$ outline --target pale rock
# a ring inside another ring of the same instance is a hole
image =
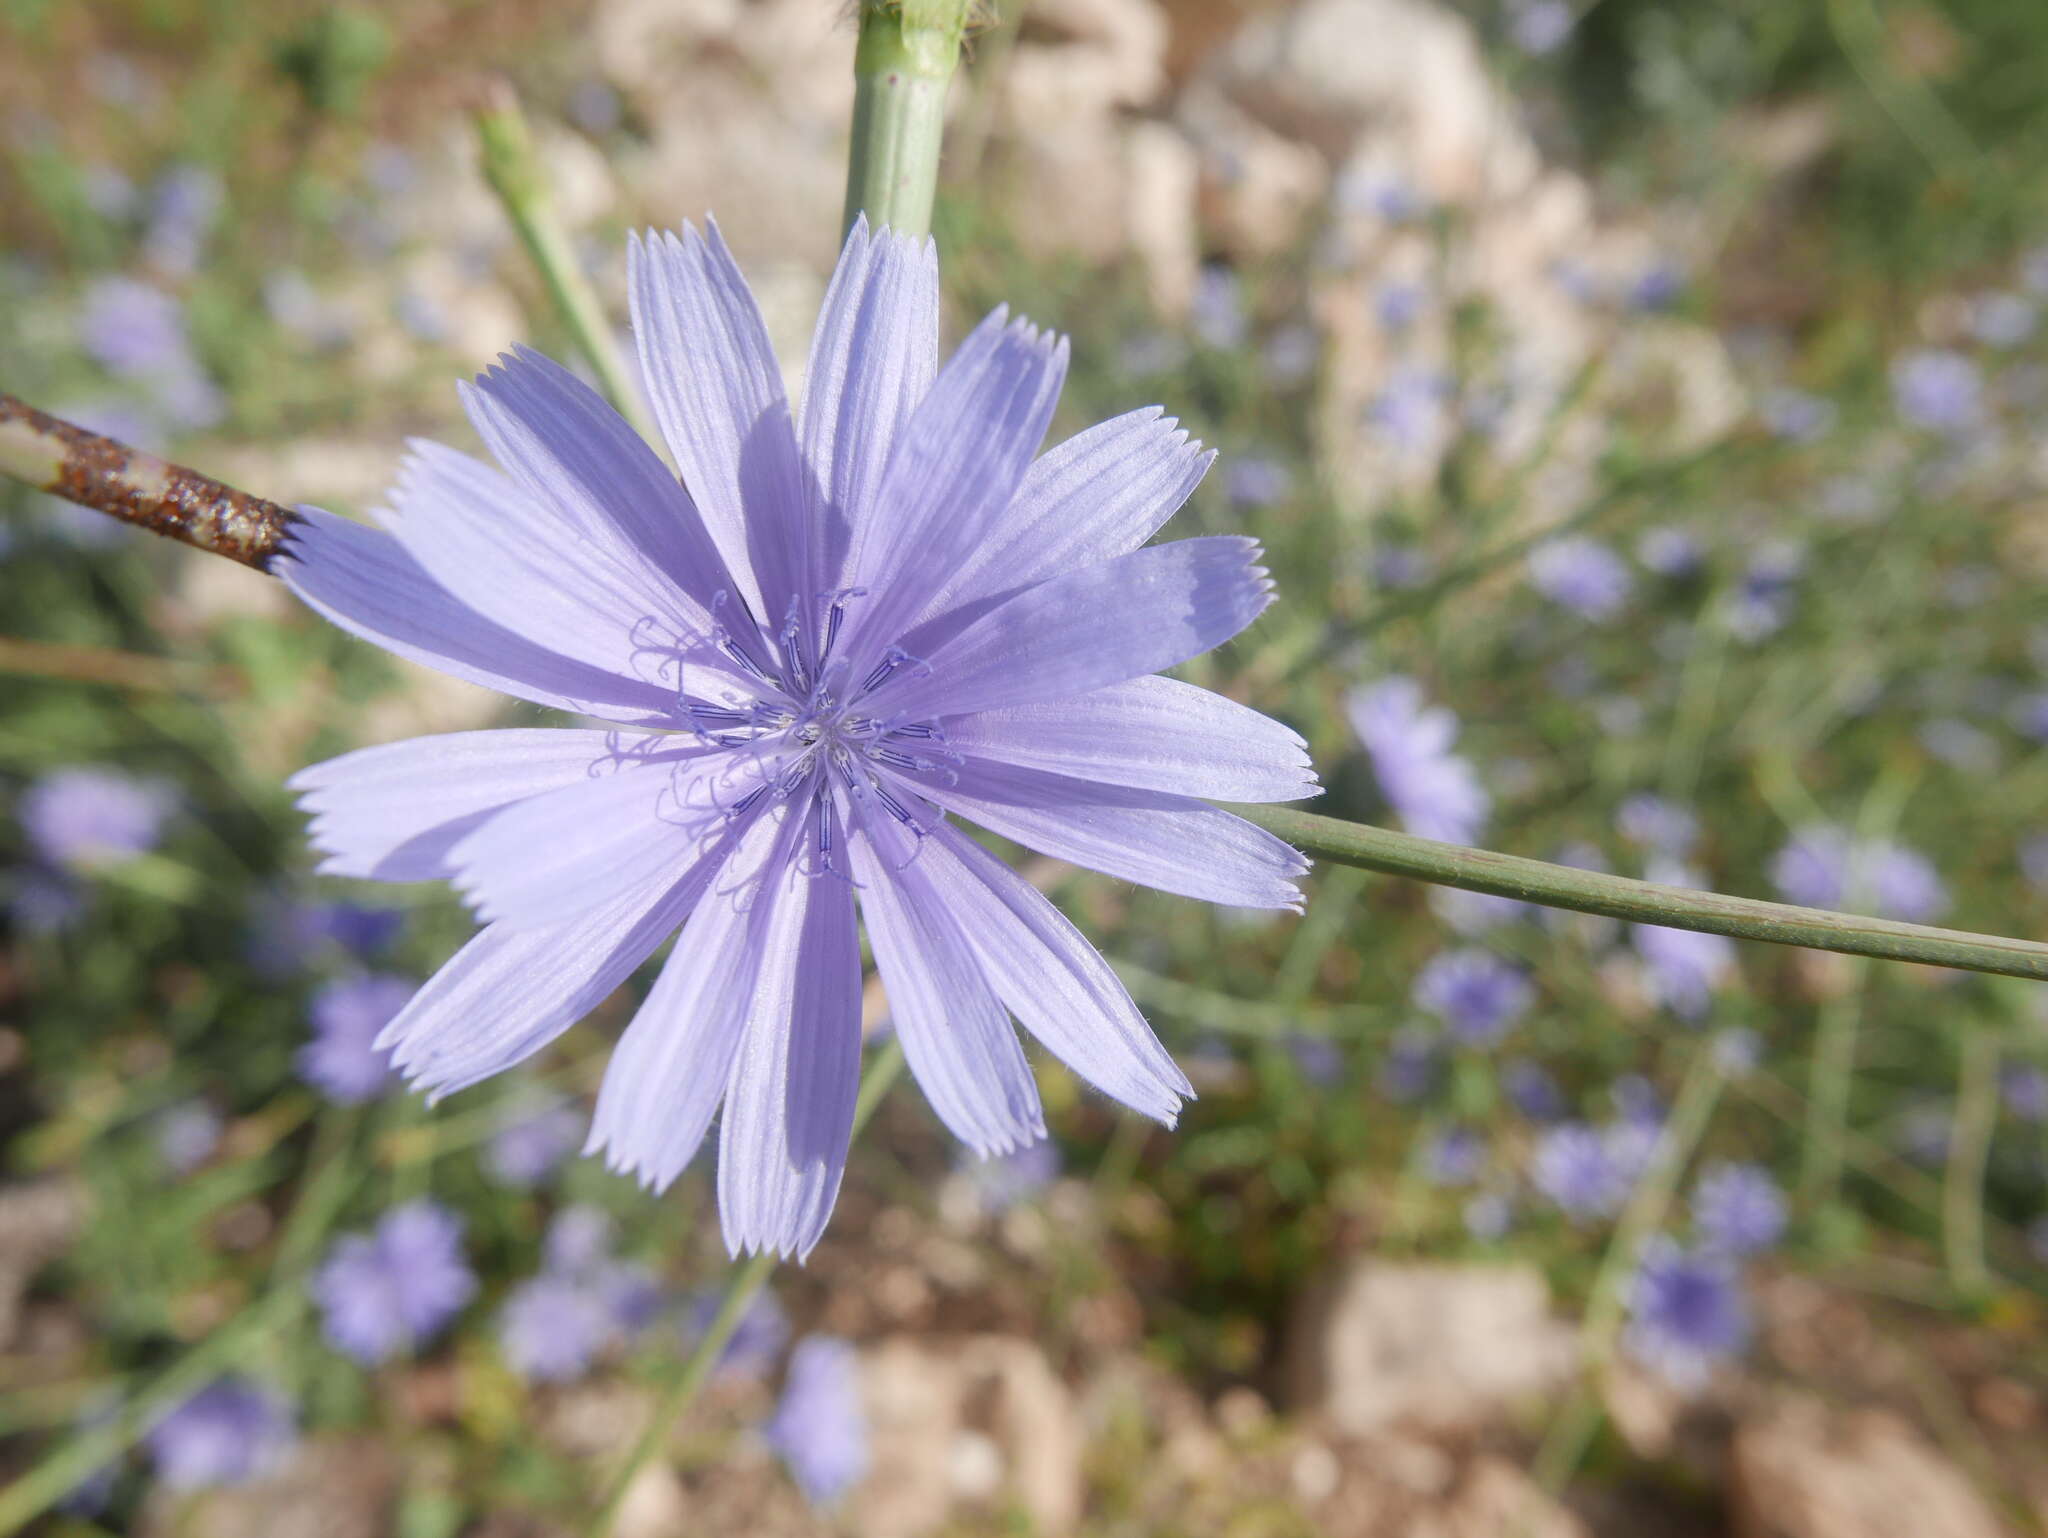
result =
[[[657,1460],[642,1467],[625,1490],[612,1530],[615,1538],[684,1538],[692,1531],[691,1506],[688,1495],[674,1469]]]
[[[860,1532],[904,1538],[933,1531],[958,1518],[962,1508],[1012,1502],[1030,1516],[1036,1532],[1050,1536],[1070,1532],[1079,1520],[1082,1492],[1082,1429],[1072,1396],[1036,1346],[1022,1339],[979,1335],[944,1344],[904,1336],[888,1340],[862,1353],[862,1390],[869,1420],[872,1472],[848,1500],[854,1527]]]
[[[70,1180],[52,1177],[0,1186],[0,1349],[12,1344],[21,1325],[23,1297],[40,1268],[68,1248],[85,1219],[84,1195],[80,1187]]]
[[[1330,178],[1328,162],[1313,148],[1270,129],[1230,101],[1213,83],[1197,80],[1180,95],[1175,120],[1201,156],[1200,212],[1204,228],[1229,254],[1241,258],[1268,257],[1293,248],[1307,217],[1327,194]]]
[[[1186,316],[1199,280],[1202,250],[1196,210],[1200,172],[1196,150],[1172,127],[1148,120],[1138,120],[1125,129],[1125,165],[1129,189],[1123,210],[1125,239],[1145,272],[1149,297],[1160,314],[1176,319]]]
[[[1297,1318],[1289,1347],[1289,1381],[1295,1408],[1320,1410],[1347,1434],[1365,1435],[1393,1428],[1465,1432],[1498,1421],[1518,1402],[1550,1396],[1563,1387],[1577,1369],[1577,1337],[1572,1327],[1551,1315],[1548,1287],[1535,1268],[1364,1261],[1309,1294]]]
[[[1490,1454],[1473,1460],[1452,1496],[1446,1502],[1421,1509],[1406,1529],[1403,1538],[1563,1538],[1591,1538],[1590,1531],[1580,1519],[1542,1489],[1520,1468]]]
[[[1815,1398],[1786,1397],[1737,1427],[1730,1458],[1730,1498],[1735,1538],[2000,1538],[2005,1529],[1962,1470],[1895,1415],[1879,1410],[1837,1411]]]
[[[330,1436],[304,1440],[272,1475],[244,1485],[209,1489],[187,1495],[160,1485],[152,1490],[135,1527],[141,1538],[383,1538],[394,1530],[394,1505],[400,1471],[388,1446],[371,1436]]]

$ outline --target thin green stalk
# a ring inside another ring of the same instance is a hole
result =
[[[607,398],[649,441],[657,441],[639,393],[631,380],[600,301],[578,261],[557,210],[529,128],[510,85],[499,80],[491,87],[487,101],[473,115],[481,149],[481,168],[540,275],[558,315],[594,371]]]
[[[0,1491],[0,1535],[15,1534],[136,1442],[162,1418],[242,1358],[269,1330],[280,1323],[301,1301],[298,1288],[280,1286],[170,1365],[129,1401],[120,1417],[110,1423],[77,1432],[27,1473]]]
[[[2048,943],[1981,935],[1656,884],[1489,851],[1472,849],[1278,806],[1233,805],[1229,808],[1311,856],[1392,875],[1627,920],[1753,940],[2048,981]]]
[[[1996,1030],[1982,1022],[1971,1022],[1962,1041],[1959,1093],[1946,1163],[1943,1191],[1943,1235],[1945,1259],[1953,1284],[1965,1297],[1982,1297],[1991,1286],[1984,1250],[1983,1190],[1998,1106],[1998,1068],[2001,1050]]]
[[[842,228],[848,230],[863,211],[872,224],[917,237],[928,235],[937,182],[946,95],[960,55],[970,0],[870,0],[863,4],[855,63],[856,91],[847,186]]]
[[[642,1470],[655,1459],[666,1444],[675,1423],[696,1399],[753,1299],[772,1275],[779,1258],[769,1252],[747,1258],[731,1275],[711,1325],[666,1386],[638,1440],[608,1486],[588,1531],[592,1538],[606,1538],[611,1533],[627,1494]],[[904,1059],[900,1038],[893,1036],[876,1053],[862,1079],[854,1113],[852,1136],[857,1137],[903,1069]]]
[[[1839,1190],[1860,1022],[1869,972],[1867,964],[1857,964],[1845,989],[1826,1000],[1820,1010],[1811,1065],[1801,1174],[1799,1188],[1802,1201],[1813,1210],[1831,1203]]]
[[[1653,1153],[1650,1165],[1625,1206],[1595,1278],[1580,1333],[1582,1365],[1590,1377],[1582,1381],[1565,1410],[1554,1420],[1532,1466],[1532,1475],[1545,1490],[1556,1493],[1571,1476],[1603,1417],[1598,1388],[1589,1378],[1607,1366],[1625,1313],[1628,1278],[1648,1240],[1664,1225],[1683,1173],[1705,1133],[1727,1080],[1711,1041],[1696,1047],[1679,1095]]]

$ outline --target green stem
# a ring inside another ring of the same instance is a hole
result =
[[[298,1287],[278,1287],[175,1362],[132,1398],[116,1421],[76,1433],[30,1471],[0,1491],[0,1535],[15,1534],[136,1442],[167,1414],[210,1383],[301,1302]]]
[[[556,208],[526,120],[508,83],[495,82],[485,103],[473,116],[481,147],[481,168],[539,273],[557,313],[599,379],[603,393],[647,440],[658,442],[618,348],[603,307],[580,264]]]
[[[1628,1277],[1649,1238],[1666,1222],[1682,1174],[1703,1137],[1726,1081],[1711,1041],[1696,1048],[1677,1101],[1658,1140],[1649,1167],[1631,1195],[1596,1274],[1581,1331],[1581,1361],[1590,1374],[1608,1365],[1625,1311]],[[1545,1490],[1556,1494],[1570,1477],[1603,1417],[1597,1384],[1582,1381],[1572,1401],[1552,1424],[1532,1466],[1532,1475]]]
[[[921,238],[929,233],[937,179],[947,91],[959,58],[969,0],[870,0],[863,4],[855,64],[856,89],[843,230],[865,211],[871,224]]]
[[[1813,1210],[1834,1201],[1840,1183],[1861,1014],[1869,967],[1860,965],[1843,991],[1828,999],[1820,1011],[1809,1078],[1809,1095],[1804,1133],[1804,1158],[1800,1182],[1801,1199]]]
[[[591,1538],[608,1538],[634,1480],[665,1446],[676,1421],[692,1404],[709,1377],[746,1310],[772,1274],[779,1258],[769,1252],[751,1256],[732,1273],[713,1321],[664,1390],[640,1437],[608,1486],[589,1529]],[[862,1080],[854,1113],[852,1136],[857,1137],[901,1072],[905,1062],[899,1037],[893,1037],[877,1051]]]
[[[1953,1285],[1966,1297],[1983,1297],[1992,1285],[1984,1254],[1983,1190],[1998,1105],[1999,1040],[1995,1029],[1980,1022],[1969,1025],[1963,1040],[1959,1093],[1946,1164],[1943,1194],[1943,1234],[1945,1257]]]
[[[1751,940],[2048,981],[2048,943],[1981,935],[1661,885],[1489,851],[1472,849],[1278,806],[1231,805],[1230,809],[1314,857],[1387,874],[1627,920]]]

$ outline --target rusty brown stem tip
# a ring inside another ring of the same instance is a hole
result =
[[[52,416],[0,390],[0,472],[108,516],[265,571],[296,516],[289,509]]]

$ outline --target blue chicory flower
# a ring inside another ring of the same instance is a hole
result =
[[[296,1062],[300,1075],[336,1105],[358,1104],[381,1095],[394,1079],[389,1050],[376,1045],[380,1035],[415,995],[417,985],[406,979],[384,974],[366,974],[325,983],[314,993],[308,1007],[313,1036],[300,1050]]]
[[[1534,1001],[1534,991],[1522,970],[1486,951],[1467,947],[1443,953],[1431,959],[1418,974],[1411,991],[1413,1003],[1442,1021],[1449,1036],[1463,1045],[1484,1047],[1496,1043],[1519,1021]]]
[[[1009,1014],[1110,1096],[1170,1126],[1190,1088],[1107,965],[1045,898],[948,821],[956,814],[1042,852],[1187,896],[1248,907],[1298,908],[1302,858],[1283,842],[1201,799],[1288,800],[1314,792],[1301,738],[1241,705],[1156,673],[1229,639],[1271,601],[1252,541],[1217,537],[1146,546],[1211,460],[1155,408],[1110,420],[1037,457],[1065,372],[1067,345],[997,310],[939,370],[934,247],[858,226],[849,237],[817,329],[804,408],[792,416],[760,311],[715,228],[634,240],[629,279],[643,377],[681,480],[577,377],[527,349],[506,356],[462,395],[500,470],[436,444],[416,443],[378,531],[304,508],[277,570],[321,614],[402,656],[613,727],[470,732],[359,750],[296,777],[328,872],[393,880],[452,878],[486,923],[380,1037],[408,1078],[437,1096],[483,1080],[532,1055],[596,1006],[680,926],[680,940],[613,1054],[595,1110],[591,1149],[657,1189],[681,1174],[720,1108],[719,1207],[730,1248],[803,1255],[818,1241],[838,1193],[859,1073],[860,909],[912,1071],[946,1125],[978,1151],[1004,1152],[1044,1137],[1040,1099]]]
[[[1983,380],[1977,365],[1962,354],[1947,349],[1920,349],[1901,355],[1892,365],[1891,378],[1895,407],[1910,425],[1946,434],[1962,434],[1978,425],[1983,415]]]
[[[587,1129],[583,1111],[560,1095],[545,1095],[517,1102],[485,1146],[482,1163],[486,1175],[497,1185],[515,1189],[531,1188],[549,1177],[583,1142]]]
[[[1546,598],[1596,624],[1615,617],[1627,603],[1635,583],[1626,564],[1607,545],[1585,536],[1569,536],[1548,540],[1528,555],[1530,580]]]
[[[765,1378],[790,1337],[790,1329],[786,1313],[773,1293],[763,1288],[749,1301],[716,1364],[716,1371],[723,1376],[744,1379]],[[708,1289],[695,1295],[685,1317],[685,1339],[694,1344],[710,1327],[722,1303],[723,1289]]]
[[[153,1132],[157,1157],[167,1175],[177,1178],[190,1174],[211,1159],[221,1142],[224,1126],[220,1113],[204,1100],[192,1099],[167,1108],[154,1118]]]
[[[572,1381],[583,1376],[613,1336],[613,1324],[602,1297],[573,1278],[544,1273],[515,1286],[507,1296],[499,1318],[498,1335],[506,1363],[528,1381],[554,1383]]]
[[[169,792],[162,786],[110,770],[91,767],[71,767],[53,771],[32,784],[18,802],[17,815],[30,846],[41,859],[57,870],[86,872],[105,868],[153,850],[161,837],[162,824],[173,803]]]
[[[460,1219],[430,1201],[419,1200],[391,1209],[372,1232],[343,1235],[333,1245],[310,1283],[310,1291],[323,1314],[323,1334],[335,1349],[362,1365],[374,1365],[427,1343],[458,1314],[476,1292],[476,1279],[462,1255]]]
[[[1442,1055],[1439,1042],[1431,1031],[1421,1026],[1407,1026],[1396,1032],[1376,1075],[1376,1086],[1382,1096],[1395,1103],[1404,1104],[1423,1099],[1434,1087],[1442,1070]]]
[[[1510,1102],[1523,1117],[1536,1122],[1552,1122],[1562,1117],[1565,1110],[1564,1096],[1553,1076],[1539,1065],[1526,1059],[1516,1059],[1503,1064],[1501,1072],[1503,1089]]]
[[[1661,1237],[1646,1245],[1629,1291],[1629,1322],[1623,1340],[1631,1354],[1682,1390],[1695,1391],[1704,1386],[1716,1364],[1743,1351],[1751,1334],[1749,1312],[1734,1265],[1726,1256],[1703,1251],[1687,1251],[1669,1238]]]
[[[1638,846],[1673,859],[1683,859],[1691,853],[1699,838],[1700,828],[1697,817],[1686,808],[1659,795],[1643,792],[1626,797],[1618,810],[1616,824],[1622,836]]]
[[[960,1163],[984,1214],[996,1216],[1040,1195],[1058,1177],[1062,1163],[1057,1145],[1048,1139],[1005,1154],[986,1157],[967,1155]]]
[[[850,1343],[834,1337],[811,1335],[798,1342],[791,1354],[784,1391],[775,1413],[765,1429],[766,1438],[812,1504],[831,1506],[863,1478],[869,1468],[868,1420],[861,1396],[858,1355]]]
[[[1616,1140],[1603,1130],[1581,1122],[1567,1122],[1548,1128],[1538,1140],[1531,1164],[1531,1179],[1536,1189],[1568,1218],[1580,1223],[1614,1216],[1625,1203],[1634,1183],[1632,1174],[1616,1156]]]
[[[1484,1140],[1470,1127],[1455,1126],[1437,1130],[1423,1140],[1419,1161],[1422,1176],[1431,1184],[1447,1187],[1468,1186],[1477,1180],[1484,1166],[1487,1149]]]
[[[1709,1167],[1699,1176],[1691,1201],[1692,1220],[1704,1246],[1717,1253],[1741,1256],[1760,1253],[1776,1246],[1786,1230],[1788,1214],[1785,1196],[1770,1172],[1761,1165],[1722,1162]]]
[[[1813,907],[1866,909],[1876,915],[1911,922],[1926,922],[1938,916],[1949,904],[1948,892],[1926,858],[1892,840],[1859,840],[1838,825],[1816,824],[1800,829],[1772,861],[1770,874],[1778,890],[1791,902]]]
[[[275,1392],[241,1379],[224,1377],[195,1393],[153,1426],[144,1439],[158,1479],[174,1490],[188,1490],[249,1482],[276,1470],[297,1444],[291,1409]]]
[[[1765,393],[1758,403],[1758,414],[1768,431],[1781,440],[1797,443],[1809,443],[1825,436],[1835,424],[1838,414],[1836,404],[1825,397],[1787,387],[1774,389]]]
[[[1491,804],[1470,761],[1450,751],[1458,732],[1457,718],[1445,707],[1427,705],[1419,682],[1397,674],[1351,691],[1347,699],[1347,714],[1371,761],[1383,795],[1407,832],[1452,843],[1469,844],[1479,836]]]

